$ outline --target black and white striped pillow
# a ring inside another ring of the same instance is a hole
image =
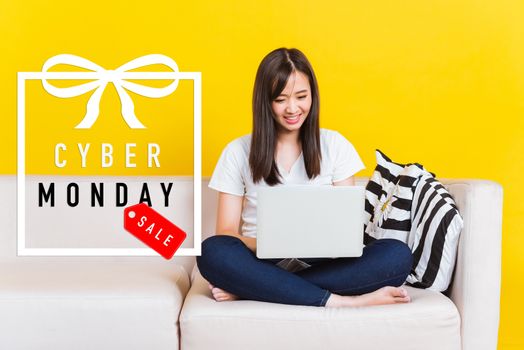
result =
[[[414,259],[412,271],[406,281],[415,287],[426,288],[442,292],[446,290],[450,284],[455,264],[459,239],[463,226],[463,220],[453,199],[441,183],[432,176],[423,175],[415,189],[412,205],[412,226],[407,244],[412,250]]]
[[[384,238],[392,238],[400,240],[407,243],[409,233],[411,229],[411,207],[414,191],[414,187],[419,179],[424,174],[429,174],[422,165],[416,163],[404,164],[395,163],[383,153],[379,150],[376,150],[377,165],[371,178],[366,187],[365,218],[365,229],[366,241]]]
[[[421,165],[417,163],[401,164],[394,162],[381,152],[376,150],[377,166],[371,178],[366,187],[366,204],[365,238],[366,244],[375,239],[392,238],[400,240],[406,243],[412,251],[414,259],[412,270],[406,282],[415,287],[441,291],[446,291],[451,280],[456,258],[459,236],[463,226],[463,221],[452,197],[439,181],[435,180],[435,174],[429,172]]]

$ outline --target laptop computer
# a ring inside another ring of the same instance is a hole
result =
[[[257,250],[256,254],[258,258],[318,258],[357,257],[362,255],[363,243],[363,227],[365,196],[365,186],[316,186],[298,185],[296,186],[262,187],[257,190]]]

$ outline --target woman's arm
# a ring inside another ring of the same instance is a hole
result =
[[[221,192],[219,192],[217,217],[216,234],[219,235],[228,235],[239,238],[251,251],[256,252],[256,238],[244,237],[239,233],[239,229],[242,209],[243,196],[238,196]]]
[[[340,181],[336,182],[333,183],[334,186],[354,186],[355,184],[354,176],[352,176],[350,177]]]

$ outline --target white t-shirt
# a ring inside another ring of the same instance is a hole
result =
[[[251,135],[246,135],[230,142],[223,151],[216,166],[208,186],[218,191],[239,196],[245,196],[242,211],[242,236],[256,237],[256,222],[257,188],[269,186],[262,180],[256,184],[253,181],[249,164],[249,155],[251,140]],[[336,131],[320,129],[320,144],[322,157],[320,175],[310,180],[307,175],[302,153],[292,166],[289,173],[279,166],[282,184],[275,186],[282,186],[287,184],[300,185],[331,185],[335,182],[347,179],[365,167],[354,147],[346,138]]]

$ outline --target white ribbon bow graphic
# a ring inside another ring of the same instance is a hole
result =
[[[94,72],[97,80],[79,85],[65,88],[58,88],[48,83],[46,79],[42,79],[42,83],[45,90],[49,93],[57,97],[64,98],[69,98],[79,96],[95,89],[95,91],[88,100],[86,113],[82,121],[74,128],[81,129],[89,129],[97,120],[99,113],[99,106],[102,95],[108,83],[113,83],[119,96],[121,103],[121,112],[124,119],[130,128],[137,129],[146,128],[135,116],[133,101],[126,91],[126,89],[140,95],[152,98],[160,98],[168,95],[175,91],[178,85],[178,79],[166,78],[166,80],[175,80],[167,86],[162,88],[155,88],[134,83],[124,80],[127,79],[138,79],[132,77],[140,72],[126,72],[130,70],[154,64],[162,64],[172,69],[174,73],[178,73],[178,67],[174,60],[166,56],[159,54],[152,54],[140,57],[129,62],[121,66],[115,70],[107,70],[100,66],[88,60],[81,57],[69,54],[62,54],[49,58],[44,64],[42,70],[45,74],[52,66],[63,64],[70,65],[94,71],[83,73],[91,79]],[[142,72],[141,75],[154,74],[150,72]]]

